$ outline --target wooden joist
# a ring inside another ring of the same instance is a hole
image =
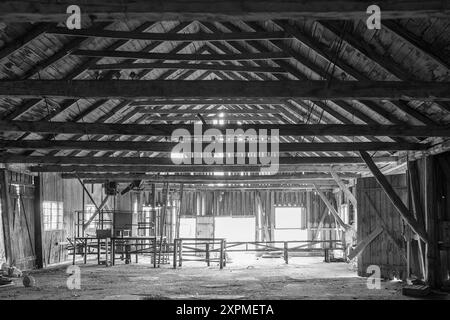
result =
[[[237,175],[231,176],[209,175],[166,175],[134,174],[125,173],[111,174],[112,173],[100,174],[82,173],[78,174],[68,173],[66,174],[62,174],[62,179],[88,179],[118,181],[128,181],[141,180],[155,182],[188,183],[186,184],[221,183],[282,183],[305,184],[311,185],[317,182],[335,185],[334,181],[329,174],[308,174],[286,175],[259,175],[245,176]],[[342,174],[342,179],[353,179],[358,175],[352,174]]]
[[[214,124],[219,120],[225,123],[242,123],[242,121],[273,121],[277,122],[280,121],[276,118],[271,116],[261,116],[255,115],[251,116],[233,115],[231,114],[226,117],[204,117],[205,122],[210,124]],[[176,121],[187,122],[195,122],[199,120],[197,116],[163,116],[147,115],[145,119],[151,121],[159,121],[172,122]],[[205,113],[199,113],[203,115]]]
[[[73,30],[63,27],[55,27],[46,31],[46,33],[51,34],[81,37],[93,37],[117,39],[128,40],[168,41],[184,42],[187,41],[223,41],[256,40],[281,39],[287,39],[292,37],[283,32],[250,32],[228,33],[207,33],[203,32],[193,33],[184,33],[174,34],[164,33],[146,32],[142,33],[140,32],[126,31],[104,30],[87,29]]]
[[[345,0],[337,2],[333,0],[313,1],[300,1],[290,0],[274,2],[270,0],[226,0],[216,1],[202,0],[190,1],[166,0],[162,6],[160,2],[141,0],[126,2],[119,0],[101,1],[95,0],[81,6],[82,13],[87,17],[94,16],[98,20],[127,19],[172,20],[207,20],[211,21],[230,20],[254,20],[310,18],[323,19],[367,19],[366,9],[374,2],[366,0],[359,1]],[[0,1],[0,20],[14,22],[19,21],[65,21],[67,17],[66,8],[75,2],[67,0],[38,2],[26,0]],[[449,13],[449,8],[441,0],[430,0],[425,2],[417,0],[399,0],[395,1],[379,0],[376,4],[382,8],[384,19],[391,17],[402,18],[444,16]]]
[[[11,140],[2,140],[0,143],[0,149],[34,149],[57,150],[101,150],[124,151],[144,151],[170,153],[180,143],[172,142],[154,142],[132,141],[97,141],[65,140],[23,140],[19,141]],[[366,142],[346,142],[300,143],[296,143],[279,143],[279,152],[289,152],[334,151],[356,151],[360,150],[373,151],[398,150],[426,150],[428,145],[415,143]],[[242,143],[245,147],[246,152],[252,150],[251,143]],[[235,143],[233,150],[239,150],[240,143]],[[207,142],[203,143],[202,150],[211,143]],[[196,146],[191,143],[191,151],[194,152]],[[228,147],[223,144],[223,152]],[[269,148],[272,153],[278,153]]]
[[[424,227],[417,222],[417,221],[405,205],[399,196],[398,196],[393,188],[373,161],[369,154],[364,151],[360,151],[361,157],[365,162],[375,178],[385,192],[388,197],[399,212],[401,216],[405,221],[418,236],[426,243],[428,242],[428,237]]]
[[[19,163],[30,164],[35,163],[64,165],[62,164],[76,164],[99,165],[165,165],[174,166],[173,162],[170,158],[154,157],[110,157],[104,156],[100,157],[88,156],[29,156],[17,155],[9,153],[0,154],[0,162],[5,163]],[[279,162],[280,165],[319,164],[361,164],[365,162],[359,157],[280,157]],[[373,161],[379,163],[386,163],[397,162],[398,158],[394,156],[388,156],[386,157],[377,157],[373,158]]]
[[[153,53],[130,51],[119,51],[97,50],[76,50],[72,52],[73,55],[91,57],[106,57],[117,58],[136,59],[151,60],[196,61],[233,61],[256,60],[279,59],[290,59],[291,57],[287,53],[281,52],[248,53],[242,54],[183,54],[161,53]]]
[[[224,99],[161,99],[157,99],[135,100],[128,105],[133,106],[141,106],[145,107],[154,106],[217,106],[227,106],[250,105],[281,105],[285,103],[282,99],[272,99],[268,98],[258,99],[232,99],[226,98]]]
[[[29,30],[22,36],[18,38],[4,46],[0,50],[0,60],[4,59],[30,42],[41,35],[55,25],[52,23],[39,23],[32,26],[31,30]]]
[[[252,72],[277,73],[289,73],[283,69],[278,67],[274,67],[264,66],[265,67],[240,66],[229,64],[217,64],[195,63],[157,63],[127,63],[105,64],[98,64],[89,68],[92,70],[125,70],[148,69],[153,69],[176,70],[180,69],[187,70],[198,70],[221,71]]]
[[[179,80],[164,81],[160,80],[75,80],[71,81],[53,80],[0,80],[0,96],[33,97],[99,98],[118,99],[159,98],[294,98],[310,100],[343,99],[360,99],[373,100],[394,99],[431,101],[440,100],[450,100],[450,82],[411,82],[389,81],[336,81],[332,82],[319,80],[248,81],[230,80],[212,80],[208,81],[196,80],[187,81]],[[182,60],[184,57],[174,57],[164,54],[160,57],[152,56],[158,54],[146,54],[151,56],[141,57],[139,53],[132,53],[134,59],[169,59]],[[276,56],[282,57],[284,53],[266,53],[262,54],[248,54],[245,59],[260,58],[270,59]],[[204,54],[200,58],[226,60],[226,55],[208,55]],[[130,58],[125,54],[114,50],[109,56]],[[239,60],[243,55],[235,55],[230,58]],[[106,52],[98,52],[98,56],[105,56]],[[199,58],[185,55],[185,59]]]
[[[213,172],[217,171],[230,172],[260,172],[262,165],[150,165],[105,165],[104,163],[101,165],[46,165],[29,167],[30,172],[64,172],[68,173],[73,172],[151,172],[155,173],[162,172]],[[326,165],[291,165],[279,164],[280,172],[330,172],[332,166]],[[364,166],[353,164],[349,165],[333,166],[333,172],[339,173],[348,172],[355,173],[366,172],[369,170]]]
[[[266,124],[262,125],[238,125],[216,126],[202,125],[203,132],[210,128],[217,128],[224,132],[228,129],[236,130],[241,129],[245,131],[249,129],[253,129],[257,132],[262,129],[271,130],[279,130],[279,136],[393,136],[405,137],[409,136],[432,137],[450,137],[450,125],[436,126],[383,125],[368,125],[312,124],[308,125],[302,124],[291,124],[275,125]],[[175,129],[186,129],[192,134],[194,134],[195,125],[187,125],[179,124],[175,125],[163,124],[152,125],[144,124],[88,123],[61,122],[31,121],[0,121],[0,127],[3,132],[27,132],[40,133],[73,134],[127,135],[146,136],[157,136],[170,137]]]
[[[276,109],[258,109],[254,108],[250,109],[230,109],[232,110],[225,109],[221,109],[205,110],[205,111],[194,109],[188,108],[190,109],[184,109],[182,110],[178,109],[174,110],[170,109],[147,109],[139,110],[139,113],[148,114],[195,114],[200,113],[203,115],[218,115],[223,114],[224,116],[239,117],[243,114],[278,114],[282,112],[282,110]]]

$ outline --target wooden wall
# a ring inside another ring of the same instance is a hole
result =
[[[403,223],[397,210],[374,178],[370,177],[358,179],[356,186],[356,196],[358,205],[357,226],[357,232],[358,242],[368,236],[376,227],[380,225],[380,217],[382,218],[392,234],[396,236],[398,241],[402,243]],[[394,276],[403,278],[405,276],[406,262],[401,256],[402,251],[405,247],[398,248],[386,232],[383,232],[368,246],[358,258],[358,274],[365,277],[367,268],[369,265],[376,265],[380,267],[381,271],[381,276],[391,280]],[[400,175],[385,176],[405,204],[408,204],[408,198],[407,179],[405,174]]]
[[[436,156],[431,156],[415,161],[418,173],[420,194],[419,201],[420,209],[419,214],[423,215],[426,229],[430,244],[427,248],[427,254],[426,277],[430,285],[439,289],[445,280],[450,280],[450,151]]]
[[[295,191],[271,190],[245,190],[227,191],[188,191],[184,192],[181,208],[181,215],[186,217],[199,216],[256,216],[257,229],[262,230],[262,240],[270,240],[274,239],[275,220],[275,207],[292,206],[298,206],[306,208],[308,235],[308,239],[312,239],[316,232],[321,218],[325,213],[323,227],[318,238],[322,240],[336,240],[335,222],[325,205],[316,192],[303,190]],[[336,206],[335,195],[330,192],[325,192],[330,201]]]
[[[34,193],[35,187],[33,183],[33,177],[26,174],[13,172],[2,169],[0,173],[1,183],[0,185],[1,191],[2,228],[2,241],[4,249],[2,255],[4,254],[7,246],[5,237],[8,232],[9,234],[11,250],[8,260],[9,263],[16,266],[21,269],[31,269],[36,265],[35,242],[34,235],[35,231],[34,214]]]
[[[6,262],[6,254],[5,249],[3,228],[4,228],[2,216],[1,211],[2,210],[0,206],[0,265],[4,262]],[[1,207],[1,203],[0,201],[0,205]]]

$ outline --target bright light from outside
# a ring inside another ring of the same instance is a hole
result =
[[[306,212],[305,208],[301,207],[275,207],[275,225],[274,236],[276,241],[286,241],[307,240],[306,217]]]
[[[215,238],[225,238],[229,241],[248,242],[255,241],[255,217],[215,217]]]

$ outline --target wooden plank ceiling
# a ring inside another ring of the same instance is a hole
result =
[[[66,2],[60,1],[54,6],[42,3],[32,8],[28,1],[6,1],[0,5],[0,162],[27,164],[32,172],[62,172],[66,178],[80,178],[92,181],[114,180],[119,181],[145,180],[159,182],[166,181],[208,185],[212,183],[243,187],[274,185],[289,186],[336,185],[331,169],[345,182],[369,171],[359,152],[367,151],[383,172],[395,172],[405,158],[429,151],[441,152],[448,148],[450,116],[450,20],[440,1],[410,2],[402,7],[387,1],[381,30],[368,30],[364,19],[364,1],[324,2],[320,6],[310,1],[285,1],[267,8],[256,1],[223,1],[213,10],[203,1],[189,1],[191,12],[183,7],[183,1],[168,1],[164,12],[154,11],[150,2],[134,1],[125,19],[110,5],[87,7],[88,13],[96,14],[97,19],[84,18],[82,30],[67,30],[56,12]],[[170,151],[175,143],[168,138],[175,128],[188,128],[200,121],[209,127],[230,128],[280,129],[280,172],[272,177],[259,175],[260,165],[174,165],[170,159]],[[246,13],[236,7],[244,2],[248,5]],[[159,16],[159,21],[147,21]]]

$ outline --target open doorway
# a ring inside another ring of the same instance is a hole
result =
[[[306,211],[305,207],[275,207],[275,220],[274,241],[300,241],[307,240],[308,238]]]

